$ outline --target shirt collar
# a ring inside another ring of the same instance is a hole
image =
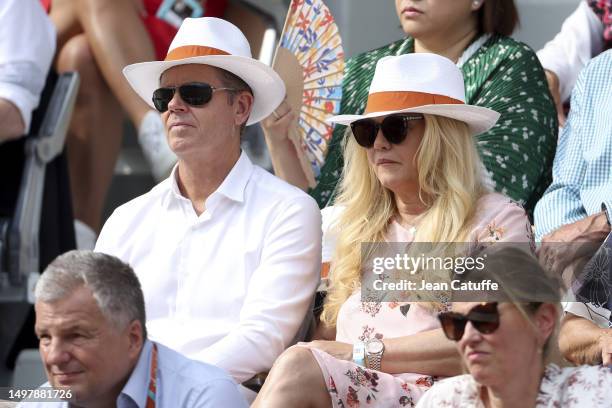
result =
[[[219,195],[225,196],[231,200],[238,202],[243,202],[244,200],[246,186],[255,167],[245,152],[242,150],[239,158],[230,171],[217,190],[210,195],[207,200],[207,205],[213,197]],[[182,195],[178,186],[177,178],[178,174],[178,163],[173,169],[169,178],[163,182],[169,182],[169,190],[162,202],[165,206],[169,206],[173,202],[178,201],[189,200]]]
[[[138,361],[131,374],[127,382],[121,391],[121,395],[125,395],[134,401],[139,408],[143,408],[145,407],[150,377],[150,371],[152,344],[149,340],[146,340],[141,351]]]

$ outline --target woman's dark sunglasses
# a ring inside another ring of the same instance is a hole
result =
[[[171,101],[177,89],[182,100],[190,106],[203,106],[211,100],[214,92],[223,90],[232,91],[238,91],[238,89],[232,88],[218,88],[206,83],[189,83],[176,87],[166,87],[160,88],[154,91],[152,100],[156,109],[162,113],[167,111],[169,102]]]
[[[419,120],[423,119],[423,115],[417,114],[394,114],[384,118],[381,123],[377,123],[374,119],[361,119],[350,124],[352,132],[358,144],[363,147],[368,148],[372,147],[376,139],[379,129],[381,129],[386,140],[393,144],[400,144],[405,140],[409,132],[410,128],[409,122],[415,120]]]
[[[441,324],[443,330],[447,338],[454,341],[458,341],[463,337],[466,325],[468,321],[472,323],[473,327],[483,334],[490,334],[499,328],[499,313],[496,302],[478,305],[473,308],[465,315],[454,312],[444,312],[439,314],[438,318]]]

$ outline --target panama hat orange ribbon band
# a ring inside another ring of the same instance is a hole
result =
[[[425,105],[446,104],[464,104],[463,101],[442,95],[419,92],[407,91],[390,91],[388,92],[377,92],[369,95],[367,105],[364,114],[378,112],[400,110],[417,107]]]
[[[214,55],[230,55],[230,54],[222,50],[212,47],[192,45],[189,45],[178,47],[168,52],[165,61],[171,61],[194,57]]]

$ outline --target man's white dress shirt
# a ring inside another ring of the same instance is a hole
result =
[[[17,107],[20,112],[27,132],[30,126],[32,111],[37,107],[55,51],[56,43],[56,34],[55,29],[42,7],[39,0],[0,0],[0,98],[8,100]]]
[[[170,177],[145,194],[118,208],[104,225],[95,250],[117,256],[133,267],[141,282],[145,297],[148,330],[150,338],[184,354],[188,357],[224,368],[240,383],[259,372],[269,370],[275,360],[291,342],[306,315],[319,280],[321,263],[321,215],[315,201],[303,192],[254,165],[243,152],[223,183],[205,202],[205,210],[198,218],[190,201],[181,195],[176,180],[177,166]]]
[[[592,58],[602,52],[604,44],[603,35],[603,25],[601,21],[585,1],[581,1],[578,7],[564,22],[559,33],[537,53],[538,58],[544,68],[555,73],[559,79],[561,102],[569,100],[573,88],[581,71]]]

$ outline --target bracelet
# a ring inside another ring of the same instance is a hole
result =
[[[365,367],[365,347],[364,343],[360,342],[353,344],[353,350],[352,361],[357,364],[363,367]]]

